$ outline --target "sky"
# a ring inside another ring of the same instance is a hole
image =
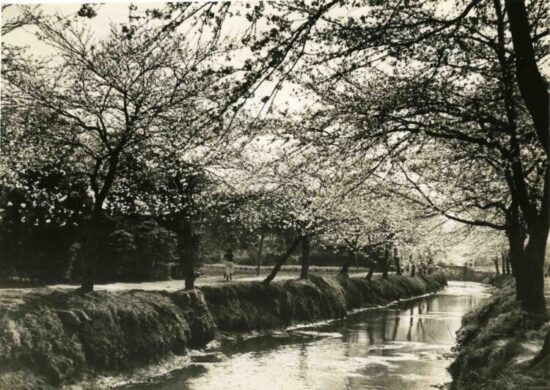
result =
[[[119,23],[127,20],[128,14],[128,3],[115,3],[103,5],[100,9],[105,12],[99,12],[97,16],[89,21],[90,26],[98,35],[107,34],[111,23]],[[49,54],[48,48],[39,42],[34,35],[35,28],[25,27],[16,30],[2,38],[6,43],[22,45],[28,45],[32,52],[39,54]],[[80,3],[64,4],[57,3],[55,4],[42,4],[41,7],[45,13],[50,14],[59,13],[65,15],[76,15],[81,5]],[[19,14],[17,6],[11,6],[5,10],[2,15],[3,20],[12,18]]]
[[[98,14],[92,19],[77,18],[78,22],[87,25],[98,39],[106,37],[111,27],[123,24],[128,21],[129,9],[130,2],[121,2],[105,1],[104,4],[93,5]],[[22,27],[0,38],[0,42],[27,46],[32,54],[43,55],[54,54],[52,49],[38,41],[34,34],[36,30],[31,27]],[[39,4],[42,11],[46,14],[52,15],[58,13],[65,16],[75,16],[83,2],[65,1],[43,1],[39,2],[23,0],[13,0],[17,3],[32,3],[31,7]],[[299,111],[304,108],[304,99],[293,92],[294,85],[286,83],[283,88],[277,95],[276,103],[285,105],[294,110]],[[245,27],[244,18],[237,19],[233,18],[225,22],[226,35],[234,35]],[[133,2],[138,8],[138,12],[153,8],[162,8],[164,1],[156,2],[139,0]],[[18,5],[7,7],[2,14],[2,20],[9,20],[19,14]],[[265,95],[269,95],[273,87],[273,83],[267,83],[258,92],[258,99]],[[546,75],[550,75],[550,60],[543,62],[541,71]],[[443,13],[449,10],[448,2],[441,1]],[[255,0],[247,1],[254,4]],[[349,11],[344,17],[353,11]],[[0,0],[1,3],[7,0]],[[205,2],[200,0],[197,2]]]
[[[112,26],[118,27],[128,21],[130,4],[135,4],[138,8],[136,12],[143,12],[147,9],[162,8],[164,2],[137,1],[131,2],[116,2],[108,1],[102,4],[93,5],[98,14],[90,19],[80,17],[76,18],[77,22],[86,25],[98,39],[107,37]],[[36,28],[27,26],[15,30],[0,38],[0,42],[22,46],[27,46],[30,52],[35,55],[52,55],[56,52],[50,47],[39,41],[35,36]],[[304,108],[304,99],[292,91],[297,86],[287,82],[276,95],[276,104],[287,107],[298,112]],[[75,17],[82,4],[87,2],[47,2],[40,2],[40,8],[45,14],[50,15],[60,14],[67,17]],[[261,98],[270,94],[275,84],[274,82],[267,82],[258,89],[256,95],[257,99],[249,102],[247,106],[252,110],[256,109]],[[235,34],[244,27],[243,20],[229,20],[225,22],[226,34]],[[2,14],[2,21],[8,20],[17,16],[20,12],[17,5],[7,8]],[[255,0],[247,1],[254,4]]]
[[[96,16],[90,19],[84,18],[79,18],[79,22],[86,23],[99,39],[100,38],[107,36],[111,25],[118,25],[128,21],[130,3],[136,5],[138,8],[136,12],[143,12],[147,9],[158,8],[162,8],[166,2],[139,1],[123,2],[104,1],[105,4],[95,4],[94,8],[97,12]],[[28,28],[19,29],[11,33],[3,38],[9,43],[28,44],[33,52],[40,53],[44,53],[47,49],[37,41],[33,34],[34,29]],[[58,13],[64,16],[76,16],[82,4],[87,2],[57,2],[39,2],[41,10],[46,14],[53,15]],[[2,18],[10,19],[19,13],[17,6],[11,6],[3,13]]]

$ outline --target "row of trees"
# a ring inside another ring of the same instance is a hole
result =
[[[334,213],[339,202],[333,201],[334,206],[325,203],[323,211],[295,216],[301,207],[291,208],[295,202],[285,205],[285,199],[289,199],[291,187],[286,186],[282,192],[238,194],[234,188],[230,194],[218,193],[208,203],[208,209],[200,212],[200,219],[194,216],[195,236],[191,243],[197,247],[193,260],[220,261],[219,254],[229,248],[245,250],[258,266],[274,263],[273,255],[286,253],[285,243],[290,246],[297,241],[302,242],[303,262],[302,277],[307,279],[310,254],[315,264],[336,265],[344,262],[343,273],[352,265],[371,265],[387,271],[390,264],[400,273],[399,262],[391,261],[398,243],[397,236],[391,232],[386,215],[379,227],[372,226],[372,232],[365,237],[360,229],[374,222],[375,214],[360,222],[361,210],[353,211],[350,204],[345,208],[340,207],[340,214],[328,219],[329,213]],[[86,233],[82,225],[90,211],[91,201],[87,198],[86,187],[80,183],[69,182],[58,172],[35,172],[26,183],[34,183],[34,189],[40,189],[40,194],[51,197],[48,202],[29,195],[29,191],[14,189],[5,193],[1,203],[5,205],[0,234],[0,248],[4,255],[1,260],[3,277],[21,277],[53,283],[79,280],[82,276],[84,249],[82,243]],[[108,209],[95,239],[96,262],[96,279],[103,282],[121,280],[158,280],[180,275],[181,264],[190,260],[189,255],[180,262],[179,246],[189,245],[189,241],[181,243],[177,235],[179,216],[170,214],[155,218],[128,209],[123,213]],[[325,192],[311,191],[308,198],[317,204],[329,200]],[[291,183],[283,176],[283,183]],[[402,220],[401,232],[406,221]],[[204,181],[199,187],[206,188]]]
[[[378,165],[378,158],[358,159],[351,156],[346,158],[336,154],[331,158],[323,154],[324,150],[311,144],[302,144],[295,139],[286,141],[280,139],[267,143],[263,138],[250,144],[244,149],[230,172],[226,172],[227,183],[221,190],[239,194],[243,198],[248,200],[239,211],[248,218],[250,228],[259,232],[286,231],[293,237],[286,252],[281,256],[272,272],[264,281],[268,284],[296,249],[301,246],[302,267],[300,277],[308,278],[309,258],[312,244],[338,246],[348,252],[348,261],[342,269],[345,274],[356,255],[366,257],[372,265],[387,272],[390,258],[400,258],[393,253],[404,250],[425,259],[425,249],[429,246],[435,251],[434,243],[427,244],[441,231],[436,225],[444,221],[438,218],[422,222],[419,217],[422,210],[407,202],[392,196],[381,179],[372,178],[368,183],[359,180],[369,165]],[[285,122],[278,119],[277,126],[283,129],[291,127],[296,122],[292,119]],[[400,273],[400,266],[396,263],[395,270]],[[258,160],[257,155],[269,156]],[[405,262],[410,263],[410,254]]]
[[[331,160],[324,160],[325,172],[308,172],[321,157],[312,149],[305,160],[302,147],[286,147],[283,156],[273,153],[278,171],[265,170],[265,163],[243,160],[238,151],[252,140],[261,143],[262,135],[245,114],[235,116],[244,98],[250,94],[250,86],[242,86],[242,78],[253,80],[263,74],[254,68],[221,65],[220,57],[233,50],[216,36],[219,27],[193,17],[202,29],[210,28],[209,44],[199,45],[196,40],[205,32],[184,35],[151,25],[113,28],[107,38],[97,41],[81,20],[57,16],[50,18],[21,7],[22,17],[37,28],[39,40],[54,49],[57,56],[52,60],[36,59],[13,47],[6,49],[3,110],[3,178],[8,224],[18,229],[49,230],[51,235],[64,231],[65,249],[71,241],[78,241],[83,291],[92,290],[97,271],[102,276],[107,255],[104,243],[113,241],[120,249],[113,251],[121,260],[136,254],[137,244],[132,229],[111,228],[109,219],[122,215],[139,215],[157,219],[176,235],[177,240],[163,246],[167,263],[179,257],[187,288],[193,288],[200,238],[203,230],[214,231],[222,225],[215,218],[228,220],[235,230],[260,235],[274,232],[294,238],[287,252],[268,279],[272,279],[294,248],[303,243],[304,265],[301,275],[307,278],[310,241],[322,236],[335,242],[346,240],[355,252],[367,244],[359,239],[367,220],[354,215],[364,197],[349,197],[355,207],[342,207],[346,183],[340,177]],[[26,240],[13,240],[20,245],[39,237],[31,231]],[[291,153],[303,156],[295,161],[284,158]],[[340,184],[329,189],[325,185],[328,179]],[[52,257],[61,258],[45,247],[40,247]],[[239,207],[227,207],[227,200],[239,203]],[[269,130],[287,124],[275,121]],[[301,175],[292,178],[295,169],[301,170]],[[349,242],[346,231],[354,237]],[[377,225],[371,225],[372,236]],[[276,184],[279,191],[270,190]]]
[[[397,158],[393,172],[394,193],[424,208],[427,214],[438,214],[465,224],[502,231],[507,235],[513,274],[517,282],[517,295],[526,310],[541,313],[545,311],[543,270],[550,215],[550,193],[548,87],[540,65],[548,56],[548,5],[542,1],[505,0],[485,1],[471,0],[440,7],[437,2],[414,1],[402,2],[300,2],[295,6],[277,6],[282,16],[270,19],[274,28],[285,37],[275,43],[290,42],[280,69],[291,69],[298,63],[302,71],[297,78],[318,98],[319,104],[311,108],[307,125],[309,132],[296,129],[294,134],[308,142],[316,142],[341,152],[371,153],[384,144]],[[288,20],[302,21],[289,25]]]

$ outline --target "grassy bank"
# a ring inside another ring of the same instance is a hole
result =
[[[463,324],[458,336],[457,356],[450,369],[453,380],[453,389],[458,390],[535,390],[550,389],[550,325],[535,327],[527,314],[521,308],[515,297],[515,288],[513,279],[507,275],[494,278],[492,282],[497,288],[493,296],[481,307],[467,314],[463,319]],[[547,350],[540,352],[546,337]]]
[[[74,291],[53,291],[48,293],[4,294],[0,296],[0,389],[37,388],[48,385],[57,386],[67,381],[79,379],[82,375],[126,369],[154,362],[172,353],[179,354],[184,353],[187,347],[203,346],[214,337],[215,326],[202,295],[197,292],[185,292],[169,293],[133,291],[121,293],[96,292],[82,295]]]
[[[350,310],[365,307],[381,305],[393,301],[436,291],[446,285],[446,278],[441,274],[435,274],[428,277],[411,277],[392,275],[387,279],[378,278],[371,281],[360,278],[353,278],[338,276],[312,276],[307,280],[298,280],[276,281],[267,286],[259,282],[242,283],[218,286],[205,286],[201,288],[219,330],[226,331],[245,331],[260,330],[284,327],[296,323],[343,317]]]
[[[204,287],[200,290],[171,292],[150,291],[98,292],[83,294],[76,291],[3,292],[0,296],[0,389],[40,389],[57,388],[64,384],[80,381],[98,374],[109,375],[157,362],[171,355],[184,354],[188,348],[200,348],[214,338],[216,330],[227,331],[245,331],[280,328],[296,323],[343,317],[351,309],[378,305],[435,291],[447,284],[441,273],[427,277],[414,278],[392,275],[388,280],[378,279],[369,282],[364,279],[338,276],[313,276],[308,280],[291,280],[275,282],[268,286],[259,282],[237,283]]]

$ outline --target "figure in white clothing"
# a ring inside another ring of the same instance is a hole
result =
[[[230,281],[232,278],[234,271],[234,260],[232,250],[229,250],[225,253],[224,258],[224,263],[225,267],[224,274],[224,280]]]

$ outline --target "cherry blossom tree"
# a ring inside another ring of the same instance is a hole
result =
[[[394,3],[325,1],[313,4],[273,5],[280,13],[268,19],[275,32],[265,32],[257,42],[264,52],[273,47],[279,48],[277,67],[288,78],[291,71],[319,97],[321,109],[311,115],[315,120],[310,129],[326,140],[368,149],[375,143],[394,145],[396,151],[412,145],[419,146],[434,140],[441,145],[442,155],[449,150],[465,150],[470,162],[490,171],[503,184],[510,203],[506,206],[506,228],[516,266],[517,294],[525,309],[534,313],[545,312],[542,269],[549,225],[548,114],[548,94],[545,77],[540,65],[548,53],[548,10],[543,1],[452,2],[442,8],[435,2]],[[278,39],[270,39],[269,34],[276,35]]]
[[[131,36],[113,27],[108,38],[99,41],[78,21],[59,17],[35,19],[41,41],[56,50],[57,56],[53,61],[29,57],[24,60],[25,68],[10,68],[5,80],[6,106],[29,112],[31,119],[14,123],[20,133],[30,134],[24,147],[27,158],[18,163],[36,165],[56,160],[61,154],[65,156],[62,161],[69,171],[77,173],[88,180],[91,209],[86,225],[87,236],[85,243],[86,262],[82,289],[87,292],[93,289],[95,260],[93,246],[106,208],[117,208],[116,199],[108,199],[121,176],[121,164],[131,158],[165,156],[164,145],[171,140],[171,152],[185,154],[209,141],[221,138],[228,130],[224,125],[225,116],[233,117],[234,113],[229,108],[235,100],[235,80],[230,69],[215,61],[222,53],[210,45],[201,47],[181,34],[159,35],[156,29],[135,29]],[[37,113],[48,117],[48,122],[38,122]],[[11,150],[7,150],[6,159],[14,161]],[[15,175],[23,169],[15,169]]]

